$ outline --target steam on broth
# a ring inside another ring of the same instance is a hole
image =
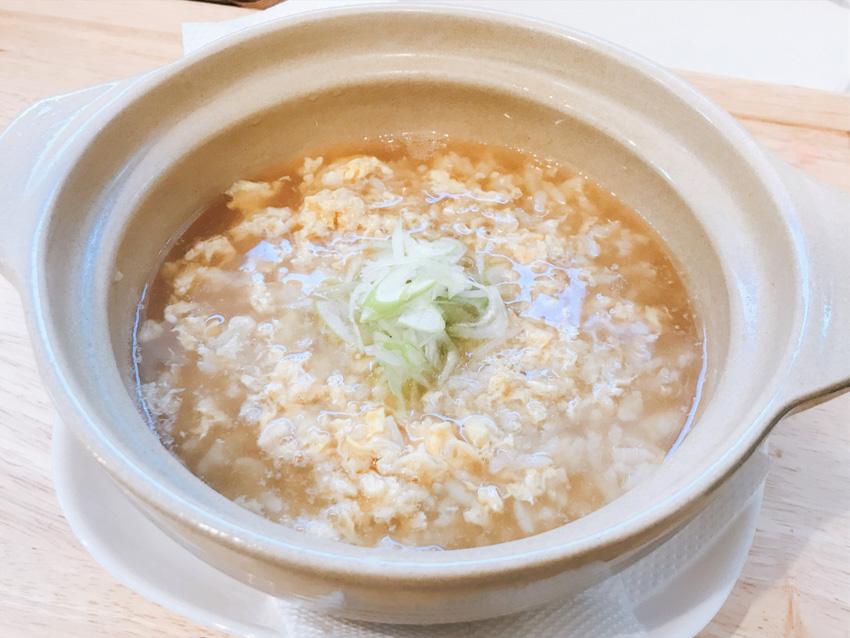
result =
[[[459,548],[503,542],[546,531],[590,513],[646,479],[662,461],[684,429],[694,406],[703,363],[701,330],[681,280],[658,237],[635,212],[583,176],[555,162],[513,149],[447,140],[426,150],[395,139],[340,147],[279,167],[259,180],[235,182],[177,242],[148,289],[136,328],[136,362],[141,405],[164,445],[194,473],[217,491],[257,514],[312,535],[360,545]]]

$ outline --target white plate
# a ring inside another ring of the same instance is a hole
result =
[[[344,624],[344,633],[353,636],[449,636],[448,627],[398,627],[328,619],[330,629],[319,627],[315,615],[291,602],[272,597],[226,575],[200,560],[158,529],[129,500],[58,418],[54,426],[52,449],[53,479],[59,502],[72,529],[88,552],[119,581],[160,605],[206,625],[247,638],[302,638],[308,636],[336,636]],[[662,546],[627,569],[619,577],[626,589],[627,600],[636,601],[633,614],[644,628],[646,638],[686,638],[694,636],[712,619],[728,596],[744,564],[754,534],[764,488],[764,470],[728,482],[724,490],[735,494],[719,495],[697,521],[699,528],[689,525]],[[582,624],[586,636],[618,638],[592,622]],[[458,635],[470,636],[477,633],[472,625],[467,625]],[[560,616],[571,610],[562,607],[555,612]],[[550,608],[537,613],[553,613]]]

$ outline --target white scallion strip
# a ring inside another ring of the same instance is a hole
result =
[[[457,341],[501,339],[506,332],[508,321],[506,308],[496,285],[486,285],[460,263],[466,255],[466,247],[453,238],[442,238],[432,242],[414,239],[398,222],[390,241],[383,243],[369,259],[354,259],[354,271],[348,273],[344,282],[327,282],[314,291],[316,311],[330,330],[346,343],[376,360],[391,390],[403,404],[419,392],[446,379],[456,367],[460,359]]]

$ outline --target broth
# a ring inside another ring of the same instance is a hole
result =
[[[704,362],[701,330],[685,288],[660,239],[637,213],[588,179],[555,162],[513,149],[448,140],[425,143],[390,138],[342,146],[274,168],[256,181],[240,181],[209,207],[177,242],[150,285],[135,328],[137,379],[144,412],[165,446],[208,485],[253,512],[306,533],[359,545],[453,549],[503,542],[546,531],[590,513],[646,479],[664,459],[692,416]],[[384,282],[406,267],[394,296],[368,278],[379,269]],[[374,296],[391,295],[377,311]]]

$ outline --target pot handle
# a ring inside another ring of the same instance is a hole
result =
[[[44,99],[27,108],[0,133],[0,220],[0,275],[6,278],[21,292],[30,272],[29,260],[32,253],[35,230],[67,166],[60,158],[82,124],[108,100],[108,95],[130,82],[125,80],[96,86],[71,93]]]
[[[807,274],[810,294],[806,310],[805,331],[783,392],[790,411],[795,412],[816,405],[850,389],[850,193],[811,178],[774,157],[776,167],[799,214],[800,229],[807,251],[809,270]]]

